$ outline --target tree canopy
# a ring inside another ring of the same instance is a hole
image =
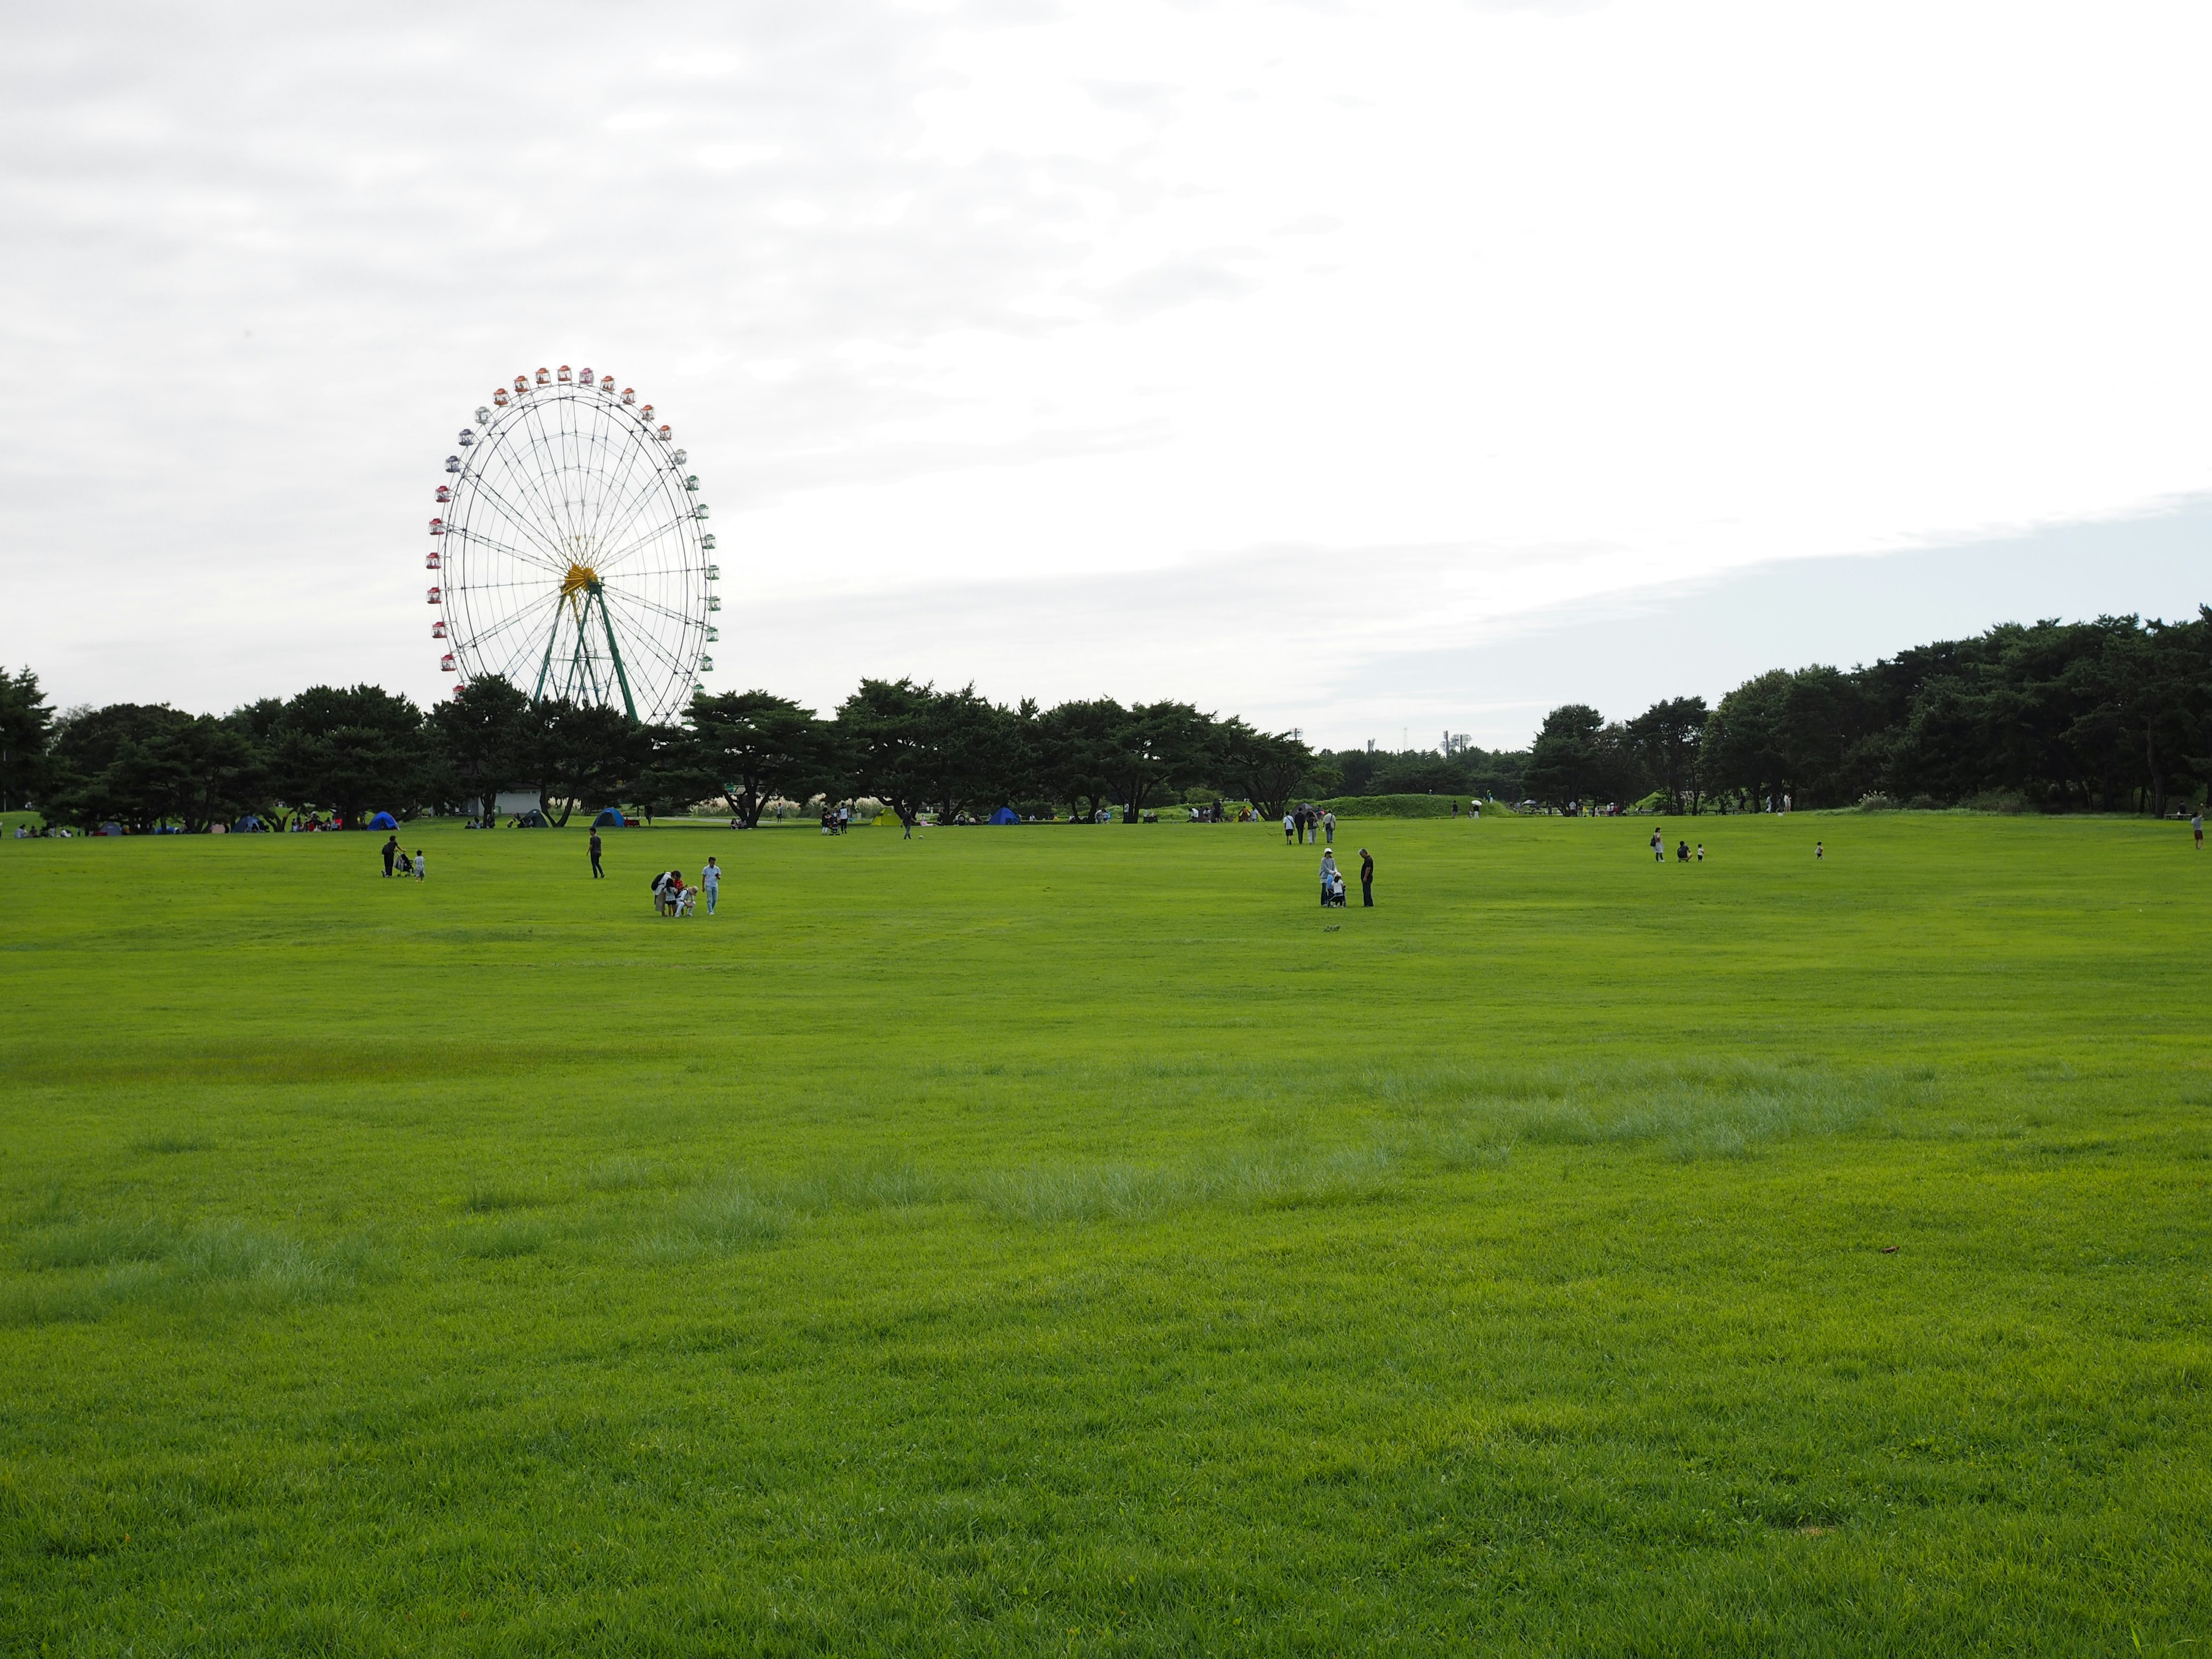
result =
[[[553,820],[617,804],[661,808],[715,800],[750,827],[771,800],[873,797],[903,818],[982,819],[1001,806],[1093,819],[1109,806],[1133,818],[1159,805],[1209,794],[1246,800],[1271,817],[1300,798],[1428,792],[1594,805],[1647,802],[1668,811],[1740,810],[1789,798],[1800,806],[1844,805],[1873,794],[1939,805],[2001,793],[2028,807],[2165,811],[2176,797],[2199,800],[2212,781],[2212,608],[2173,623],[2128,617],[1999,626],[1971,639],[1936,641],[1849,671],[1822,664],[1758,674],[1709,706],[1699,696],[1668,697],[1622,720],[1579,702],[1551,709],[1526,751],[1486,751],[1455,737],[1437,750],[1314,750],[1295,732],[1267,732],[1180,701],[994,704],[973,687],[865,678],[829,718],[763,689],[696,698],[674,728],[641,727],[615,711],[553,699],[535,702],[501,679],[483,678],[428,712],[376,686],[313,686],[288,699],[264,698],[218,717],[141,702],[53,712],[32,670],[0,674],[0,791],[62,823],[199,829],[245,813],[325,812],[356,825],[377,811],[447,810],[533,786]]]

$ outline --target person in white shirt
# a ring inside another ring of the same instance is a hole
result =
[[[418,848],[414,854],[414,875],[418,881],[424,880],[426,872],[425,858],[422,850]]]
[[[715,913],[721,873],[714,858],[709,856],[702,872],[702,886],[705,898],[707,912],[711,918]]]

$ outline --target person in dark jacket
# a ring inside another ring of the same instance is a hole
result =
[[[596,825],[592,829],[588,845],[589,859],[592,878],[603,878],[605,874],[602,866],[603,842]]]
[[[1358,851],[1361,860],[1359,876],[1363,894],[1363,908],[1375,908],[1372,889],[1376,863],[1368,849],[1363,848]]]
[[[395,860],[399,850],[396,834],[388,838],[381,849],[383,864],[383,875],[388,878],[393,876]]]

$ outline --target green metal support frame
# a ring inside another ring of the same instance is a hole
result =
[[[573,611],[577,635],[575,653],[568,660],[565,675],[566,690],[571,696],[589,679],[585,640],[587,635],[591,610],[596,605],[627,716],[634,724],[638,719],[624,664],[599,581],[593,580],[584,586],[584,603]],[[543,702],[559,629],[557,619],[550,634],[532,701]],[[599,690],[595,683],[587,689]]]

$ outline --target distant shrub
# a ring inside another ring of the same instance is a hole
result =
[[[1857,810],[1865,812],[1893,811],[1901,810],[1899,803],[1890,796],[1878,792],[1873,792],[1862,796],[1857,804]]]
[[[1992,791],[1978,793],[1962,803],[1968,810],[1979,812],[2020,815],[2034,811],[2034,805],[2022,794],[2014,791]]]
[[[1463,792],[1456,795],[1401,794],[1334,798],[1316,803],[1320,809],[1332,811],[1340,818],[1404,818],[1449,817],[1454,800],[1459,801],[1463,815],[1472,797]]]

